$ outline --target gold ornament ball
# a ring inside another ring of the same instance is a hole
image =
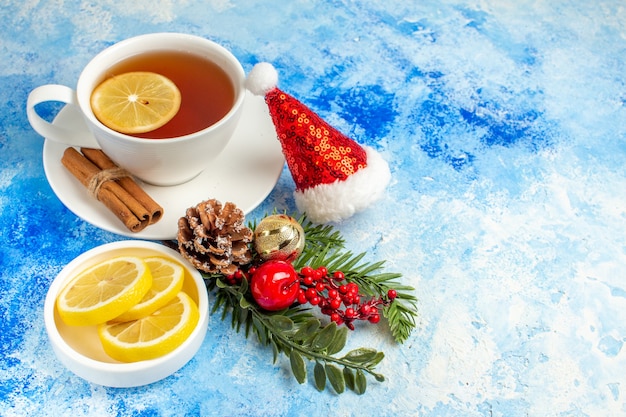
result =
[[[268,216],[261,220],[256,227],[254,231],[254,244],[256,251],[264,261],[273,260],[279,260],[291,262],[299,256],[304,248],[305,242],[305,234],[303,229],[299,222],[290,216],[282,214]]]

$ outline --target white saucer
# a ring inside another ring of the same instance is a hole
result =
[[[247,93],[240,122],[230,142],[216,161],[197,177],[182,185],[164,187],[140,183],[146,192],[164,208],[164,214],[160,221],[137,233],[130,232],[104,205],[90,196],[80,182],[73,177],[61,162],[62,155],[67,146],[50,140],[45,141],[43,149],[43,163],[46,176],[51,187],[63,204],[80,218],[104,230],[128,237],[152,240],[168,240],[177,238],[177,220],[185,214],[186,209],[206,199],[214,198],[224,203],[228,201],[233,202],[247,214],[259,205],[273,189],[283,169],[284,159],[280,144],[276,137],[275,129],[263,98]],[[77,109],[72,106],[66,106],[59,113],[53,122],[86,131],[83,120]]]

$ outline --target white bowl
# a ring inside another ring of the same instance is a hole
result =
[[[202,343],[206,334],[208,323],[208,297],[204,281],[200,273],[194,268],[175,250],[154,242],[130,240],[101,245],[82,254],[66,265],[53,281],[48,291],[44,306],[44,317],[46,330],[54,352],[60,361],[72,372],[90,382],[111,387],[129,387],[145,385],[158,381],[172,374],[181,368],[195,355]],[[130,363],[121,363],[109,357],[104,351],[100,343],[95,326],[68,326],[60,319],[55,306],[57,295],[69,279],[90,266],[109,258],[122,255],[144,256],[163,256],[175,259],[185,267],[185,279],[183,289],[198,305],[200,316],[198,324],[186,341],[172,352],[156,359]]]

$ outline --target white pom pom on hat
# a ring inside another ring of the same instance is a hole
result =
[[[246,88],[254,94],[260,96],[265,96],[270,91],[276,87],[278,82],[278,73],[271,63],[262,62],[255,65],[246,78]]]
[[[344,220],[365,209],[381,197],[391,178],[391,174],[387,163],[372,147],[362,146],[327,123],[318,115],[302,103],[277,87],[278,73],[270,63],[259,63],[254,66],[246,80],[246,88],[254,94],[264,97],[267,104],[289,169],[296,185],[294,196],[298,209],[306,214],[310,220],[317,223],[336,222]]]

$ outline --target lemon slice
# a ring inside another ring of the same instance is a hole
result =
[[[181,102],[181,94],[176,85],[168,78],[160,74],[149,72],[129,72],[109,78],[96,87],[91,96],[91,106],[95,116],[106,126],[121,133],[130,134],[146,133],[155,130],[169,122],[178,112]]]
[[[62,320],[69,325],[81,325],[85,326],[98,324],[113,319],[129,309],[140,301],[150,288],[152,284],[152,277],[148,266],[141,258],[129,256],[117,257],[97,264],[83,271],[69,282],[60,292],[57,299],[57,310]]]
[[[152,286],[139,303],[133,306],[127,311],[114,319],[115,322],[131,321],[148,316],[174,298],[181,289],[183,285],[184,277],[184,268],[176,262],[160,257],[143,258],[150,270],[152,277]]]
[[[124,362],[133,362],[157,358],[171,352],[183,343],[193,331],[199,320],[199,311],[194,301],[184,292],[180,291],[175,298],[149,316],[134,321],[119,323],[109,323],[98,325],[98,334],[105,352],[114,359]]]

